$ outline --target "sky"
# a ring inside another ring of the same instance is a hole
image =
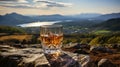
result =
[[[101,13],[103,14],[116,13],[120,12],[120,7],[119,9],[120,5],[120,0],[0,0],[0,15],[3,15],[14,12],[25,15],[46,15],[55,14],[70,15],[74,14],[87,13]]]

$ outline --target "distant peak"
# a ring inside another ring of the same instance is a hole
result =
[[[14,12],[12,13],[8,13],[4,15],[16,14],[18,13]]]
[[[46,17],[53,16],[57,16],[55,17],[61,16],[63,15],[57,14],[52,14],[50,15],[39,15],[44,17],[48,16]]]
[[[16,12],[12,12],[14,13],[10,13],[13,14],[18,14]]]
[[[56,16],[62,16],[59,14],[52,14]]]
[[[9,13],[3,16],[23,16],[23,15],[13,12],[14,13]]]

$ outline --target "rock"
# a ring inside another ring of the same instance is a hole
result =
[[[38,48],[31,48],[17,49],[12,47],[6,46],[0,46],[0,48],[3,48],[1,49],[0,50],[1,51],[0,58],[0,66],[7,67],[35,67],[36,66],[37,67],[49,65],[49,63],[46,58],[44,54],[42,53],[42,49]],[[7,51],[2,51],[5,50]]]
[[[72,47],[72,48],[79,49],[85,49],[83,48],[89,49],[91,47],[87,44],[77,44]]]
[[[82,49],[78,49],[80,50],[77,50],[73,53],[84,54],[90,54],[88,53]]]
[[[116,49],[120,49],[120,44],[111,44],[112,48]]]
[[[113,53],[113,51],[108,48],[100,46],[97,47],[93,46],[90,48],[90,52],[96,52],[97,51],[105,53]]]
[[[98,67],[117,67],[107,59],[101,59],[98,63]]]
[[[48,61],[44,59],[46,59],[46,57],[44,55],[40,58],[36,59],[35,63],[35,67],[50,67],[50,65]],[[41,60],[41,58],[42,58],[42,59]]]
[[[82,67],[80,66],[85,67],[89,61],[89,57],[88,55],[78,54],[68,52],[64,52],[56,58],[55,57],[51,58],[51,55],[44,54],[41,48],[25,48],[21,49],[8,46],[0,45],[0,66],[5,67]]]
[[[46,54],[46,58],[47,58],[49,62],[50,60],[50,63],[51,67],[80,67],[82,66],[78,63],[80,62],[78,62],[70,56],[66,54],[62,53],[64,54],[62,54],[57,58],[54,57],[50,55]]]
[[[90,57],[88,56],[82,55],[80,56],[79,57],[80,63],[82,67],[89,67],[88,64],[90,60]]]
[[[94,61],[90,61],[89,63],[88,61],[88,66],[86,67],[98,67],[97,63]]]
[[[27,46],[26,45],[18,44],[12,44],[11,46],[18,48],[27,48]]]

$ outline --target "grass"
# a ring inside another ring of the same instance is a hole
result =
[[[96,34],[98,34],[109,33],[112,31],[104,30],[99,30],[94,32]]]
[[[3,41],[9,39],[16,39],[21,41],[25,39],[26,40],[30,40],[32,37],[32,35],[8,35],[6,36],[2,36],[0,37],[0,41]]]

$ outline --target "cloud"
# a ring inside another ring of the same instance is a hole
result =
[[[47,9],[55,7],[59,8],[60,7],[69,7],[73,4],[69,3],[58,2],[49,0],[0,0],[1,1],[0,6],[14,8],[25,8],[38,9],[46,9],[47,7]],[[9,5],[8,6],[8,4],[9,4]],[[14,5],[13,6],[13,4],[14,4]]]
[[[51,7],[68,7],[72,5],[71,3],[66,3],[53,1],[45,0],[47,1],[43,0],[35,0],[35,2],[47,3],[46,4],[46,6]]]
[[[19,1],[17,0],[0,0],[1,1]]]
[[[25,0],[0,0],[0,1],[7,2],[5,1],[12,2],[28,2]]]
[[[27,4],[19,4],[15,5],[17,4],[9,5],[11,4],[8,4],[4,5],[0,5],[4,7],[17,8],[33,8],[31,5]]]

